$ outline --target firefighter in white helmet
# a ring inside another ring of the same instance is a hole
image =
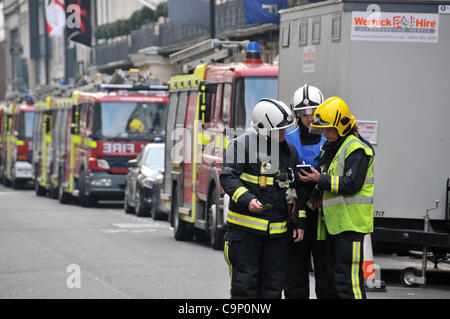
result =
[[[262,99],[256,105],[252,114],[251,128],[230,143],[227,149],[220,177],[222,187],[231,198],[227,218],[227,232],[225,236],[224,254],[230,270],[232,298],[281,298],[286,270],[287,244],[287,205],[285,197],[286,190],[292,185],[297,174],[294,173],[298,159],[297,151],[291,144],[285,141],[285,129],[295,124],[295,118],[288,106],[282,102],[276,100]]]
[[[295,222],[295,227],[299,227],[304,232],[302,241],[297,243],[293,240],[288,241],[288,264],[284,294],[287,299],[308,299],[310,294],[309,277],[311,257],[314,265],[315,291],[318,299],[333,299],[338,296],[333,288],[327,265],[326,244],[322,241],[317,241],[317,223],[319,196],[312,183],[303,185],[297,193],[298,199],[301,204],[300,208],[301,214],[291,214],[291,220]],[[305,164],[317,167],[317,160],[320,155],[321,149],[326,140],[322,135],[310,133],[310,124],[312,123],[314,111],[324,100],[322,92],[315,86],[305,84],[294,92],[290,106],[297,119],[298,127],[286,134],[286,140],[296,147],[299,157],[299,164]]]

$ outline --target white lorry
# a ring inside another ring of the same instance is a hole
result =
[[[449,210],[450,168],[450,1],[412,0],[402,2],[385,0],[371,2],[364,0],[333,0],[281,10],[280,35],[280,53],[279,98],[288,104],[295,89],[306,83],[319,87],[326,97],[339,96],[345,100],[359,123],[360,132],[373,144],[375,151],[375,230],[372,237],[374,250],[401,255],[428,247],[428,257],[437,264],[450,256],[450,214]],[[435,199],[440,201],[438,208],[430,212],[430,226],[428,231],[424,231],[424,217],[429,207],[435,207]]]

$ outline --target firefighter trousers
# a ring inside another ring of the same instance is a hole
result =
[[[231,279],[231,299],[280,299],[283,287],[286,270],[286,262],[287,250],[286,237],[274,238],[237,229],[229,228],[224,238],[225,241],[224,252],[225,259],[228,265]]]
[[[338,294],[340,299],[366,299],[366,295],[364,286],[363,259],[363,248],[364,234],[351,231],[347,231],[336,235],[331,235],[327,234],[327,249],[329,261],[330,272],[334,281],[335,288]]]
[[[293,238],[288,238],[287,272],[284,289],[284,295],[286,299],[309,299],[310,295],[310,284],[309,275],[311,268],[311,258],[312,256],[315,282],[315,290],[317,299],[337,299],[338,296],[329,272],[327,254],[327,246],[325,241],[318,241],[316,231],[317,227],[317,223],[314,225],[310,225],[304,235],[304,239],[301,242],[295,243]],[[290,227],[287,234],[292,234],[292,227]]]

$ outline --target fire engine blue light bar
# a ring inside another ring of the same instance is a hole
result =
[[[135,91],[168,91],[169,88],[167,86],[145,85],[136,85],[116,84],[105,84],[101,86],[102,90],[107,91],[116,91],[120,90]]]
[[[259,52],[261,51],[260,48],[259,44],[256,42],[249,42],[247,45],[247,46],[246,50],[250,52]]]

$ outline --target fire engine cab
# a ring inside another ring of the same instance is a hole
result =
[[[208,40],[195,46],[176,53],[170,56],[172,63],[181,65],[188,74],[176,76],[171,79],[166,127],[166,138],[164,190],[160,197],[170,210],[170,221],[174,229],[175,240],[190,240],[196,230],[204,231],[209,235],[211,246],[215,249],[223,249],[223,233],[225,229],[228,197],[221,188],[219,178],[224,152],[229,141],[242,133],[250,126],[252,109],[261,98],[277,98],[278,86],[278,66],[261,62],[259,44],[246,41],[241,42]],[[240,63],[223,63],[224,59],[235,57],[245,53],[245,60]]]
[[[65,149],[68,131],[66,127],[67,121],[63,118],[67,118],[67,114],[73,103],[70,97],[71,91],[69,87],[62,85],[50,86],[40,88],[35,91],[35,98],[42,100],[35,103],[35,113],[33,129],[33,161],[32,159],[36,194],[41,197],[49,193],[52,198],[58,198],[61,167],[63,167],[65,162]]]
[[[47,194],[47,191],[52,191],[50,177],[51,171],[49,170],[54,159],[53,155],[54,129],[54,98],[50,96],[46,96],[42,98],[42,101],[35,102],[35,113],[33,129],[33,153],[32,157],[33,171],[33,176],[35,183],[35,191],[38,196],[43,196]]]
[[[2,139],[3,125],[3,119],[4,113],[6,109],[6,105],[4,104],[0,104],[0,168],[1,168],[2,159],[3,147]],[[0,169],[0,182],[1,184],[3,181],[3,171],[4,170]]]
[[[12,103],[6,109],[3,115],[2,146],[1,166],[0,169],[2,173],[4,184],[16,188],[22,188],[27,182],[32,180],[32,167],[31,163],[32,149],[32,132],[34,116],[34,104],[30,101],[24,102],[22,101],[18,103]]]
[[[72,105],[64,117],[68,130],[61,129],[61,134],[67,134],[66,138],[60,138],[65,143],[66,161],[60,178],[59,197],[61,202],[67,202],[71,196],[78,197],[79,203],[83,206],[89,206],[95,204],[97,200],[105,199],[122,200],[124,195],[125,178],[128,171],[127,166],[128,161],[134,158],[147,143],[153,142],[162,143],[165,137],[165,117],[168,98],[167,87],[146,85],[138,81],[131,84],[103,84],[100,88],[92,89],[79,88],[72,96]]]

